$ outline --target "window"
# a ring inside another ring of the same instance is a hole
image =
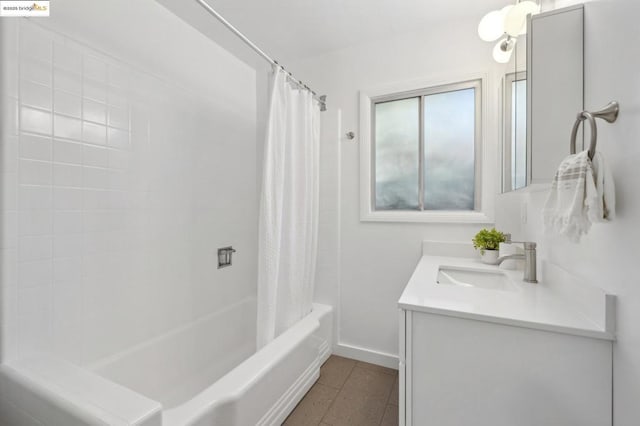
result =
[[[493,203],[490,197],[497,167],[482,169],[483,147],[483,77],[468,77],[455,83],[437,84],[422,84],[414,82],[360,92],[360,123],[362,131],[360,150],[360,168],[361,220],[368,221],[490,223]],[[484,184],[486,191],[481,191]]]
[[[383,96],[372,99],[373,129],[373,210],[442,210],[473,211],[477,208],[476,155],[480,137],[480,80],[452,84],[406,93]]]

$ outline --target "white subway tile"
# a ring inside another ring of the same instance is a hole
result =
[[[87,167],[83,167],[83,177],[84,187],[87,188],[105,189],[109,188],[109,173],[108,169],[103,168]]]
[[[46,310],[32,315],[19,317],[17,340],[21,356],[35,353],[45,353],[51,348],[51,309]]]
[[[110,191],[95,189],[85,189],[83,192],[83,208],[86,210],[104,209],[113,208],[110,202]]]
[[[109,167],[115,169],[130,169],[132,166],[132,155],[129,151],[125,151],[112,149],[110,151],[109,149],[108,164]]]
[[[120,149],[130,149],[129,133],[126,131],[110,127],[108,130],[109,136],[108,145],[113,148]]]
[[[93,101],[89,99],[83,99],[83,119],[98,123],[99,124],[106,124],[106,106],[104,103]]]
[[[87,232],[82,235],[83,239],[83,243],[82,247],[85,254],[90,255],[101,254],[109,252],[111,247],[111,235],[107,232]],[[108,274],[109,272],[108,268],[104,271],[104,275]],[[103,264],[107,258],[103,258],[102,260]]]
[[[81,210],[60,210],[53,213],[53,227],[55,235],[60,235],[78,233],[83,232],[83,218]]]
[[[22,105],[26,105],[48,110],[52,110],[52,90],[50,86],[23,80],[20,86],[20,101]]]
[[[80,74],[82,70],[82,57],[80,51],[73,47],[65,44],[54,42],[53,51],[54,66]]]
[[[59,291],[54,292],[53,343],[52,351],[59,357],[81,366],[83,362],[83,349],[82,330],[83,312],[82,308],[75,299],[64,299],[64,295]]]
[[[63,258],[59,258],[53,259],[53,283],[75,283],[80,284],[82,279],[82,257],[78,256],[79,257]]]
[[[19,36],[19,43],[20,55],[27,56],[50,62],[53,56],[53,46],[51,34],[46,31],[35,24],[22,20]]]
[[[129,79],[130,71],[118,65],[112,64],[108,64],[108,84],[111,86],[117,87],[125,89],[129,87]]]
[[[127,110],[129,107],[129,100],[130,94],[127,90],[113,87],[109,87],[108,94],[108,105],[112,106]]]
[[[125,108],[113,106],[109,106],[108,113],[108,122],[109,126],[116,127],[121,129],[128,130],[129,128],[129,117],[128,110]]]
[[[110,154],[108,149],[100,146],[84,144],[83,149],[83,165],[87,166],[100,167],[107,167],[109,164],[109,154]]]
[[[26,159],[49,161],[52,159],[52,141],[50,137],[46,137],[23,133],[20,136],[20,157]]]
[[[77,257],[83,254],[82,234],[69,234],[67,235],[56,235],[53,240],[53,254],[55,258],[60,258]]]
[[[47,285],[42,285],[40,286],[19,286],[18,291],[18,315],[23,318],[40,315],[46,312],[50,313],[52,307],[51,286]]]
[[[82,93],[82,79],[80,74],[70,72],[59,68],[55,68],[53,73],[54,83],[54,88],[57,90],[63,90],[70,93],[80,96]]]
[[[112,229],[110,218],[111,213],[108,211],[88,211],[83,214],[84,232],[103,232],[108,231]]]
[[[53,183],[55,186],[82,187],[83,183],[83,175],[81,166],[66,164],[53,164]]]
[[[83,200],[82,189],[66,188],[60,188],[56,187],[53,191],[53,204],[55,209],[62,210],[77,210],[82,209],[83,205]]]
[[[45,260],[27,261],[19,262],[18,267],[18,287],[27,287],[44,286],[52,283],[53,265],[52,259],[43,259]]]
[[[51,135],[52,131],[52,113],[27,107],[20,107],[20,129],[23,131]]]
[[[19,184],[42,185],[50,185],[52,181],[52,166],[51,162],[22,159],[19,162]]]
[[[132,198],[135,198],[133,194],[129,192],[116,190],[111,190],[113,191],[109,191],[109,201],[111,209],[127,209],[131,208],[132,204]]]
[[[126,190],[130,187],[129,182],[129,174],[122,170],[109,170],[109,188],[119,190]]]
[[[19,261],[28,261],[48,259],[52,257],[52,236],[24,236],[20,237],[19,248]]]
[[[27,80],[43,84],[48,86],[52,86],[52,79],[53,75],[51,63],[31,58],[21,57],[20,64],[20,79]]]
[[[83,122],[83,141],[95,144],[104,145],[106,144],[106,128],[105,126],[88,122]]]
[[[55,114],[54,119],[54,136],[60,138],[64,138],[78,140],[82,140],[82,120],[77,119]]]
[[[53,146],[53,155],[54,161],[59,162],[81,165],[83,161],[83,146],[81,143],[58,140],[54,139]]]
[[[84,80],[83,87],[83,96],[86,98],[105,103],[106,101],[106,86],[103,84],[91,81]]]
[[[42,186],[20,185],[18,191],[19,207],[21,210],[38,209],[51,209],[53,197],[52,188],[48,186]]]
[[[106,63],[100,59],[96,57],[89,55],[84,55],[83,58],[84,78],[92,80],[101,83],[106,83],[107,73]]]
[[[20,223],[19,231],[21,236],[25,236],[29,235],[33,236],[42,235],[47,235],[52,233],[53,226],[52,211],[49,209],[33,209],[31,210],[25,210],[20,212],[20,216],[19,225]]]
[[[81,98],[79,95],[68,92],[61,90],[54,90],[54,112],[58,114],[68,115],[79,118],[81,117],[82,110],[81,107]]]

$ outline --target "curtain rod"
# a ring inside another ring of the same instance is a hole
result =
[[[289,79],[299,86],[311,92],[314,98],[319,102],[321,111],[326,111],[326,95],[319,96],[310,88],[300,80],[293,77],[292,73],[288,71],[279,63],[268,55],[228,21],[207,3],[203,0],[196,0],[199,4],[220,22],[228,29],[231,31],[247,45],[264,59],[273,65],[279,67],[288,74]]]

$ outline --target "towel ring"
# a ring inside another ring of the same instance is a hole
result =
[[[596,150],[597,140],[597,127],[595,122],[595,118],[600,118],[610,123],[615,122],[619,112],[619,105],[616,101],[612,101],[604,108],[598,111],[593,112],[583,111],[578,114],[571,133],[570,148],[570,154],[576,154],[576,141],[577,133],[580,123],[586,120],[589,122],[591,130],[591,135],[588,153],[589,158],[592,160]]]

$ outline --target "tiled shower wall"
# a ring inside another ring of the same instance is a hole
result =
[[[1,250],[2,281],[1,354],[3,360],[47,351],[81,365],[88,365],[255,294],[257,212],[255,114],[255,72],[230,56],[216,58],[224,67],[237,67],[235,81],[201,83],[240,87],[233,107],[162,78],[162,69],[146,70],[140,64],[128,64],[79,42],[50,31],[27,19],[12,19],[1,22],[2,97],[1,136],[2,221]],[[217,269],[215,248],[233,244],[238,251],[233,268]]]

